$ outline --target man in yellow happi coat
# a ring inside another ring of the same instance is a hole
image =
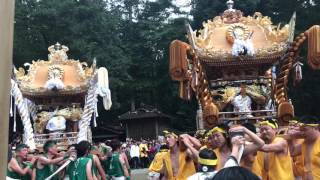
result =
[[[300,133],[303,138],[304,139],[302,143],[298,144],[294,144],[291,138],[288,141],[290,148],[290,150],[294,156],[299,156],[300,154],[302,158],[303,168],[303,179],[306,180],[320,180],[320,140],[319,123],[319,119],[315,117],[311,116],[306,116],[301,119],[300,128]],[[291,135],[294,140],[295,134],[288,134]]]
[[[212,128],[209,132],[209,137],[211,140],[211,144],[213,144],[215,148],[214,151],[217,157],[217,170],[219,170],[224,167],[225,163],[231,152],[232,147],[230,139],[228,136],[228,126],[227,126],[223,124],[218,124],[216,127]]]
[[[262,180],[294,180],[293,169],[292,162],[287,142],[284,138],[276,137],[276,133],[278,128],[278,123],[274,120],[267,120],[260,123],[260,128],[261,138],[265,141],[265,145],[259,150],[264,153],[258,153],[257,159],[260,159],[260,165],[262,173]]]
[[[303,139],[302,134],[300,130],[300,123],[296,120],[290,120],[289,123],[288,129],[286,133],[285,135],[284,133],[284,138],[287,139],[293,164],[293,172],[296,180],[298,180],[302,179],[304,173],[303,166],[303,158],[301,154],[294,154],[293,149],[292,151],[293,144],[295,145],[302,144],[304,140]]]
[[[148,160],[149,162],[148,157],[148,146],[145,140],[142,140],[141,144],[139,145],[140,159],[141,164],[142,168],[147,168],[148,162],[149,164]]]
[[[148,169],[149,172],[148,175],[150,179],[161,179],[160,177],[160,173],[163,167],[163,159],[165,155],[168,151],[169,150],[166,144],[162,144],[159,151],[155,156]]]
[[[195,143],[196,139],[186,134],[178,136],[174,133],[165,131],[166,142],[168,147],[169,147],[169,151],[163,156],[163,167],[162,171],[165,179],[170,180],[186,180],[190,176],[196,173],[196,170],[194,164],[198,159],[198,152],[195,147],[197,143],[200,144],[200,142],[196,142]]]

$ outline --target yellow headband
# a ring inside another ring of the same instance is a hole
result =
[[[318,127],[320,125],[318,124],[302,124],[305,126]]]
[[[214,166],[218,165],[217,164],[217,159],[213,160],[209,159],[205,159],[199,158],[199,163],[203,165]]]
[[[160,149],[159,152],[168,152],[168,149]]]
[[[297,124],[300,123],[296,120],[291,120],[290,119],[289,124]]]
[[[267,125],[273,128],[273,129],[277,129],[278,127],[278,125],[277,124],[273,124],[268,121],[264,121],[260,122],[260,125]]]
[[[212,135],[213,133],[218,132],[226,134],[226,131],[219,127],[215,127],[209,131],[208,134],[208,135]]]
[[[178,137],[175,133],[171,132],[165,130],[165,131],[162,132],[166,135],[165,136],[171,135],[175,137],[175,138],[179,138]]]
[[[301,126],[304,124],[299,122],[300,121],[294,120],[290,120],[289,123],[289,125],[294,126]]]

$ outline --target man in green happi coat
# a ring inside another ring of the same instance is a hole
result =
[[[9,160],[7,168],[7,179],[16,180],[31,180],[33,166],[36,161],[37,157],[33,156],[32,158],[31,156],[31,161],[27,163],[26,160],[27,160],[28,150],[29,147],[27,145],[23,144],[19,144],[16,148],[15,153],[16,151],[16,156],[14,157],[10,157]]]
[[[68,178],[71,180],[93,180],[94,178],[93,179],[92,165],[93,163],[91,159],[87,157],[91,149],[91,144],[86,141],[82,141],[76,145],[77,157],[73,164],[70,168],[70,171],[72,175],[72,176]]]
[[[44,180],[52,174],[57,170],[57,164],[61,163],[64,160],[69,158],[69,157],[66,153],[65,155],[58,153],[57,146],[55,142],[50,140],[46,142],[43,147],[44,153],[44,155],[38,157],[38,160],[36,166],[36,180]],[[52,180],[57,180],[59,179],[58,175],[57,175],[53,177]]]

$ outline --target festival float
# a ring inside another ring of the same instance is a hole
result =
[[[112,104],[111,99],[111,93],[109,89],[108,74],[107,69],[103,67],[97,68],[95,59],[90,67],[84,62],[72,59],[68,59],[67,53],[69,48],[58,43],[47,48],[49,51],[48,60],[37,60],[30,63],[25,63],[23,68],[14,69],[14,75],[11,81],[11,107],[10,114],[16,119],[16,114],[20,115],[24,129],[23,138],[23,142],[30,146],[32,149],[39,148],[48,140],[55,140],[60,147],[63,148],[83,140],[92,140],[91,128],[90,124],[96,125],[98,94],[103,98],[103,105],[105,110],[109,110]]]
[[[294,116],[294,107],[287,93],[288,87],[289,75],[293,74],[295,84],[302,79],[301,60],[299,56],[301,47],[307,41],[308,51],[307,64],[314,70],[320,69],[320,26],[314,26],[295,37],[294,36],[296,14],[294,13],[289,23],[283,26],[273,24],[270,17],[264,16],[258,12],[251,16],[244,16],[242,12],[233,8],[234,1],[228,0],[227,4],[228,8],[221,15],[202,23],[204,27],[198,30],[193,30],[190,25],[186,24],[188,43],[177,40],[172,41],[170,45],[170,59],[169,72],[172,80],[179,82],[179,96],[185,100],[190,100],[194,94],[199,104],[198,114],[201,120],[197,128],[211,128],[220,122],[227,121],[239,122],[244,120],[257,122],[267,118],[276,118],[281,126],[285,126]]]

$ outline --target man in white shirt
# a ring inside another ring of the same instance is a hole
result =
[[[131,161],[130,159],[133,170],[134,169],[138,168],[139,163],[139,159],[140,155],[139,146],[138,146],[136,141],[134,141],[130,148],[130,153]]]
[[[233,106],[233,111],[236,112],[247,112],[249,113],[240,114],[241,117],[253,117],[250,112],[251,112],[251,106],[252,102],[251,98],[248,94],[247,89],[247,85],[244,83],[243,82],[240,86],[240,93],[239,95],[230,97],[227,101],[227,102],[231,102],[231,103]]]
[[[251,112],[251,106],[252,102],[251,98],[247,95],[246,86],[247,85],[243,83],[240,87],[240,94],[236,96],[232,99],[231,98],[231,103],[234,107],[234,112]],[[241,116],[252,117],[251,113],[247,113],[245,114],[241,114]]]

